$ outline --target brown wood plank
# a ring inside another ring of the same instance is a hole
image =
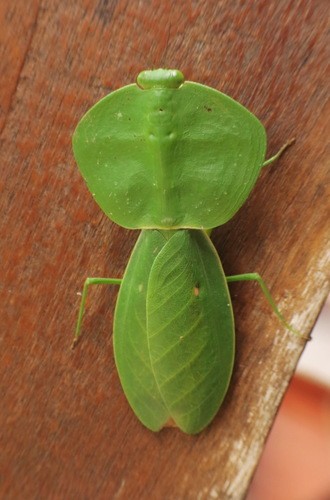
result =
[[[20,0],[13,2],[7,0],[0,5],[0,87],[1,91],[0,114],[0,132],[5,124],[6,117],[13,101],[18,84],[19,78],[24,78],[23,67],[29,52],[36,26],[38,13],[38,1],[34,0],[27,2]]]
[[[305,343],[282,329],[256,285],[246,283],[231,285],[237,330],[237,355],[232,383],[224,405],[212,425],[198,437],[188,437],[171,428],[155,435],[142,427],[131,412],[121,390],[112,355],[111,335],[116,289],[100,287],[90,294],[83,341],[74,353],[69,350],[79,304],[78,292],[86,276],[122,276],[137,234],[120,228],[105,218],[90,197],[79,174],[71,152],[71,134],[84,111],[110,91],[133,81],[140,70],[150,67],[167,66],[181,68],[187,79],[207,84],[232,96],[256,114],[267,127],[270,155],[293,135],[298,139],[277,164],[265,170],[249,200],[231,222],[214,232],[214,240],[228,275],[257,270],[265,279],[288,320],[305,333],[310,331],[328,291],[329,241],[328,179],[329,161],[327,156],[329,113],[326,84],[329,41],[326,37],[328,5],[325,0],[202,2],[123,1],[19,2],[3,1],[0,5],[4,46],[2,50],[3,120],[0,189],[1,230],[0,253],[1,382],[2,404],[0,427],[0,495],[4,498],[202,498],[243,499],[266,437]]]

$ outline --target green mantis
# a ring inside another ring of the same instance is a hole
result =
[[[88,287],[92,284],[120,284],[114,320],[114,351],[116,364],[123,389],[133,410],[142,423],[154,432],[172,423],[188,434],[197,434],[210,423],[219,409],[227,391],[233,369],[235,336],[233,313],[227,283],[246,279],[258,281],[277,316],[292,331],[278,310],[263,280],[255,273],[226,277],[217,253],[209,237],[211,229],[230,220],[250,194],[262,167],[277,159],[283,150],[265,162],[266,136],[264,128],[257,118],[242,106],[224,94],[203,85],[185,81],[181,71],[159,69],[140,73],[136,83],[120,89],[107,96],[89,110],[78,125],[73,138],[74,155],[88,187],[97,203],[109,218],[123,227],[142,230],[122,279],[102,278],[86,278],[74,343],[79,338]]]

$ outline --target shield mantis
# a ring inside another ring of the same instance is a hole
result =
[[[285,147],[265,162],[266,136],[264,127],[254,115],[231,98],[209,87],[184,80],[183,74],[177,70],[158,69],[140,72],[136,83],[122,88],[105,97],[89,110],[79,123],[73,137],[74,154],[83,177],[96,202],[110,219],[126,228],[142,230],[131,256],[123,278],[87,278],[84,286],[74,342],[79,338],[88,287],[93,284],[120,284],[114,319],[114,355],[123,390],[135,414],[146,427],[155,432],[172,423],[188,434],[197,434],[210,423],[218,411],[226,394],[233,369],[235,336],[233,312],[228,287],[229,281],[254,280],[258,282],[276,315],[288,329],[293,330],[280,313],[265,284],[257,272],[225,277],[219,257],[209,237],[211,229],[229,221],[248,197],[262,168],[278,158]]]

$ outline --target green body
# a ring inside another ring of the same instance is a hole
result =
[[[185,81],[181,72],[174,70],[157,70],[140,73],[137,84],[126,86],[104,98],[87,113],[78,125],[73,140],[75,157],[84,178],[95,199],[108,217],[124,227],[143,229],[131,257],[121,285],[115,313],[114,330],[114,348],[116,363],[123,388],[131,407],[144,425],[155,431],[172,422],[187,433],[198,433],[212,420],[223,400],[231,377],[234,355],[234,329],[232,309],[226,281],[218,255],[205,231],[228,221],[245,201],[254,185],[265,158],[266,140],[264,128],[255,116],[229,97],[203,85]]]
[[[124,227],[135,229],[165,229],[184,228],[207,229],[216,227],[228,221],[243,204],[255,183],[265,157],[266,137],[264,128],[255,116],[229,97],[211,88],[193,82],[185,82],[178,88],[167,87],[168,80],[159,82],[159,87],[144,89],[135,84],[124,87],[105,97],[88,112],[77,127],[73,141],[76,160],[88,186],[96,201],[109,218]]]

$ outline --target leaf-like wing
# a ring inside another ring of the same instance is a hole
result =
[[[151,368],[147,338],[146,323],[146,297],[150,270],[154,260],[166,241],[159,231],[143,231],[136,244],[124,275],[117,300],[114,325],[114,352],[116,364],[125,395],[135,413],[145,426],[154,431],[160,430],[169,418],[169,413],[162,400]]]
[[[154,262],[151,269],[147,294],[147,327],[149,351],[153,373],[160,393],[172,418],[184,432],[193,434],[201,431],[212,419],[218,410],[226,393],[231,376],[234,356],[234,326],[230,299],[225,277],[217,254],[210,240],[203,231],[182,230],[176,232],[163,247]]]

